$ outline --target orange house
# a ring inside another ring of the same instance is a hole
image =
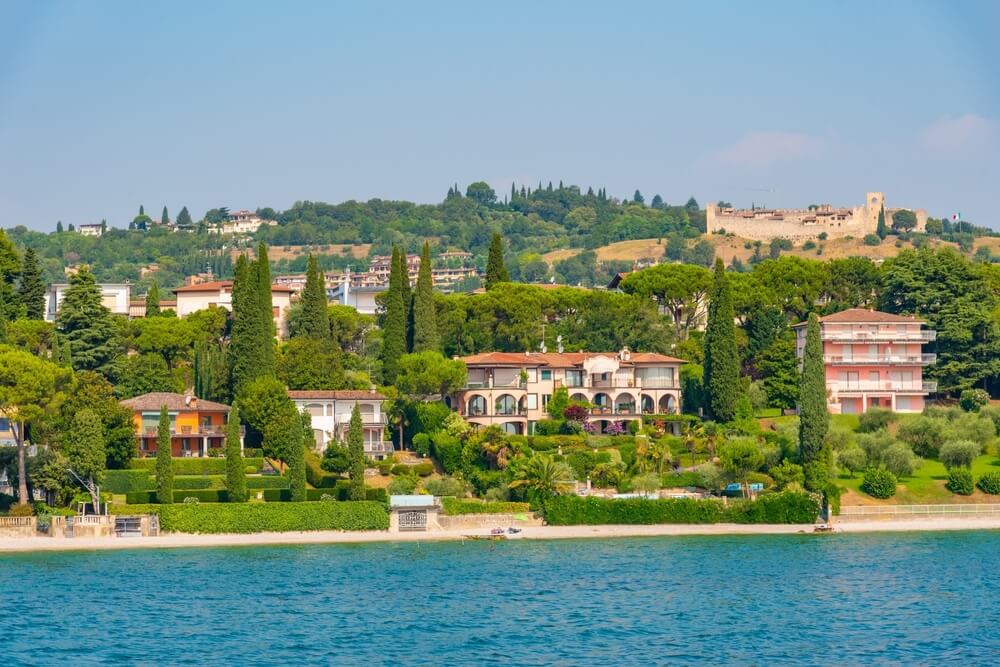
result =
[[[154,392],[121,401],[121,405],[131,409],[140,445],[140,456],[155,456],[157,445],[157,434],[161,408],[166,407],[170,421],[172,455],[176,457],[194,457],[207,456],[210,449],[222,449],[225,443],[229,406],[188,395],[164,392]],[[243,448],[243,432],[241,428],[240,443]]]

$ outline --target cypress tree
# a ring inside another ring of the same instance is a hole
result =
[[[228,393],[229,378],[225,352],[223,348],[216,344],[204,341],[200,341],[195,344],[193,365],[194,385],[194,392],[198,398],[220,402],[226,402],[230,397]]]
[[[732,298],[730,288],[722,259],[716,258],[714,280],[708,312],[708,319],[704,339],[704,386],[707,393],[709,413],[712,418],[721,422],[730,422],[735,416],[740,391],[739,374],[739,357],[737,349]]]
[[[145,298],[145,316],[148,317],[158,316],[161,312],[160,307],[160,297],[158,285],[156,281],[153,281]]]
[[[800,461],[806,470],[807,487],[813,490],[822,490],[825,483],[829,466],[829,455],[825,443],[829,420],[826,396],[825,371],[819,321],[816,313],[811,313],[808,321],[800,384],[799,411],[800,424],[799,433]]]
[[[394,384],[398,368],[398,361],[401,356],[406,353],[406,311],[401,283],[404,279],[400,274],[398,256],[400,251],[394,247],[385,306],[386,310],[383,325],[383,340],[381,354],[383,383],[389,385]]]
[[[240,443],[241,436],[240,431],[240,420],[237,406],[233,405],[228,418],[225,453],[226,463],[226,477],[225,482],[229,502],[245,502],[247,497],[245,464],[243,458]]]
[[[63,225],[60,219],[58,222],[57,220],[56,231],[57,233],[61,233],[65,230],[64,229]]]
[[[29,247],[25,250],[22,261],[18,298],[26,310],[26,318],[36,320],[43,320],[45,313],[45,297],[46,287],[36,253],[33,248]]]
[[[888,228],[886,224],[884,204],[880,207],[877,223],[876,233],[880,239],[885,239],[888,234]]]
[[[143,205],[140,205],[138,215],[141,216],[145,215]]]
[[[487,290],[491,289],[496,284],[502,282],[508,282],[510,278],[504,263],[503,256],[503,243],[502,238],[499,233],[494,233],[491,240],[489,248],[485,279],[485,286]]]
[[[363,445],[363,427],[358,403],[354,404],[351,415],[347,437],[348,451],[350,464],[349,473],[350,482],[349,493],[351,500],[365,500],[365,488],[364,479],[365,463]]]
[[[410,348],[412,343],[412,313],[413,297],[410,282],[407,253],[405,248],[400,248],[397,260],[397,271],[400,278],[399,284],[404,307],[407,335],[407,352]]]
[[[232,324],[229,350],[230,356],[230,388],[232,396],[238,397],[244,386],[260,374],[261,340],[259,321],[261,310],[259,306],[255,269],[244,255],[237,260],[234,270],[235,276],[232,291]]]
[[[173,470],[171,444],[170,421],[166,405],[161,407],[157,433],[157,446],[155,470],[156,481],[157,499],[160,504],[173,504]]]
[[[116,356],[117,348],[114,320],[108,308],[103,305],[101,292],[89,268],[85,266],[70,278],[70,285],[60,306],[57,318],[57,326],[72,354],[74,370],[94,370],[107,374]]]
[[[308,265],[305,285],[301,296],[302,308],[297,335],[322,340],[330,339],[330,326],[324,274],[318,270],[317,262],[311,254],[308,259]]]
[[[256,274],[258,293],[258,303],[260,310],[260,318],[258,323],[261,328],[260,354],[259,363],[262,369],[261,374],[273,374],[275,362],[275,335],[276,331],[273,312],[272,291],[270,267],[267,252],[267,247],[262,241],[258,247],[256,266]]]
[[[164,226],[168,225],[169,221],[168,210],[165,205],[162,210],[160,224]]]
[[[311,426],[311,416],[306,412],[299,414],[300,422],[300,436],[295,439],[291,446],[288,475],[289,479],[289,486],[292,502],[303,502],[307,500],[306,489],[306,476],[305,451],[310,442],[314,442]]]
[[[432,270],[429,244],[425,242],[422,249],[421,258],[413,309],[413,352],[432,351],[437,351],[439,347],[439,335],[437,326],[433,287]]]

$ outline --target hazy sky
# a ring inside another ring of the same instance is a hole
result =
[[[1000,135],[1000,2],[611,2],[135,2],[58,2],[1,0],[0,5],[0,225],[52,230],[57,222],[127,224],[141,203],[155,218],[166,204],[172,216],[185,204],[197,218],[212,206],[288,208],[295,200],[341,201],[376,197],[438,202],[451,184],[487,180],[503,194],[512,183],[559,182],[608,187],[609,195],[660,194],[670,203],[725,199],[737,205],[805,206],[812,203],[861,204],[866,190],[884,190],[889,206],[925,207],[934,217],[960,211],[966,220],[999,227]]]

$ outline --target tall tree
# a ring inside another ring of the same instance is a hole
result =
[[[174,471],[173,473],[170,418],[166,406],[161,406],[157,432],[157,445],[155,471],[157,499],[160,504],[173,504]]]
[[[25,310],[26,318],[36,320],[43,320],[45,315],[45,298],[46,286],[38,260],[38,256],[33,248],[29,247],[25,251],[22,261],[18,297]]]
[[[145,317],[152,317],[157,316],[161,314],[160,306],[160,295],[157,282],[154,279],[145,297]]]
[[[888,234],[888,228],[886,224],[886,221],[884,205],[882,205],[878,215],[876,233],[880,239],[885,239]]]
[[[401,278],[399,283],[403,301],[406,332],[406,352],[412,348],[413,322],[413,293],[411,288],[408,261],[408,254],[404,248],[400,248],[397,260],[397,275]]]
[[[717,421],[724,422],[730,421],[735,417],[740,391],[739,368],[739,357],[737,349],[732,297],[722,258],[716,259],[714,277],[708,312],[708,318],[704,339],[704,386],[707,393],[710,416]]]
[[[258,247],[256,265],[256,273],[258,293],[258,302],[261,311],[259,324],[262,328],[261,353],[259,360],[262,373],[273,374],[275,361],[275,326],[273,309],[271,275],[266,243],[261,242]]]
[[[298,429],[301,435],[291,448],[288,473],[291,502],[303,502],[307,500],[306,491],[306,468],[305,459],[306,439],[313,440],[311,425],[311,417],[306,411],[298,415],[300,422]]]
[[[413,308],[413,352],[435,351],[439,349],[439,334],[437,326],[429,243],[425,242],[422,249],[420,265]]]
[[[485,279],[485,286],[487,290],[492,289],[497,283],[506,282],[510,280],[508,272],[504,263],[503,254],[503,240],[499,233],[493,233],[489,247]]]
[[[302,309],[298,322],[298,334],[310,338],[327,341],[330,337],[330,325],[325,283],[323,272],[318,269],[316,259],[310,254],[308,260],[306,280],[301,296]]]
[[[245,467],[241,447],[241,428],[238,407],[234,404],[228,416],[227,432],[225,449],[226,467],[226,477],[225,481],[229,502],[245,502],[247,498],[246,478]]]
[[[17,447],[18,469],[18,496],[20,505],[27,505],[28,501],[26,455],[26,426],[43,419],[54,410],[60,401],[65,387],[69,384],[71,375],[70,371],[27,352],[4,346],[0,348],[0,413],[8,419]]]
[[[231,381],[231,395],[235,397],[239,395],[247,384],[260,375],[260,361],[262,344],[259,324],[261,309],[259,305],[258,292],[255,271],[245,256],[241,256],[237,261],[234,270],[235,275],[232,291],[232,323],[229,349]]]
[[[800,461],[805,469],[807,487],[813,490],[822,490],[826,485],[829,467],[828,454],[825,450],[825,443],[829,420],[827,403],[825,371],[819,321],[816,313],[811,313],[808,320],[800,386],[799,407],[800,426],[799,435]]]
[[[76,413],[72,421],[72,428],[68,430],[61,444],[62,453],[66,456],[71,468],[82,478],[91,480],[97,484],[101,483],[106,464],[106,453],[103,424],[97,414],[92,409],[82,409]]]
[[[200,341],[195,344],[193,361],[194,391],[197,397],[218,402],[226,402],[229,398],[228,386],[229,382],[229,373],[225,349],[216,343]]]
[[[101,292],[89,268],[85,266],[70,278],[70,286],[66,291],[57,316],[57,327],[71,350],[74,370],[96,370],[106,375],[110,373],[117,351],[116,332],[113,318],[108,308],[103,305]]]
[[[383,383],[389,385],[394,382],[398,371],[398,360],[406,351],[406,311],[402,283],[406,279],[400,274],[398,257],[400,251],[394,247],[385,306],[385,315],[383,323],[383,341],[381,350]]]
[[[186,206],[183,206],[177,216],[175,223],[178,228],[189,228],[194,226],[192,218]]]
[[[19,316],[20,305],[15,293],[14,287],[20,274],[22,266],[22,260],[13,242],[4,231],[0,228],[0,295],[3,305],[3,315],[7,321],[12,321]]]
[[[161,225],[165,226],[169,224],[169,219],[168,210],[165,205],[162,210],[160,222]]]
[[[365,463],[363,445],[363,426],[358,402],[354,404],[352,411],[348,429],[347,440],[350,465],[349,473],[350,483],[350,500],[366,500],[364,479]]]

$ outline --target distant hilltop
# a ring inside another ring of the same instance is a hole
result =
[[[864,204],[850,208],[837,208],[828,204],[811,206],[806,209],[774,209],[766,208],[736,209],[728,206],[710,205],[706,207],[707,233],[731,233],[741,237],[763,241],[779,238],[798,240],[813,239],[825,232],[828,238],[833,239],[851,236],[860,238],[877,232],[879,213],[884,210],[885,225],[892,228],[895,219],[899,225],[911,227],[913,231],[924,232],[928,215],[924,209],[884,208],[885,202],[884,194],[880,192],[868,192]],[[913,214],[898,216],[902,211]]]

